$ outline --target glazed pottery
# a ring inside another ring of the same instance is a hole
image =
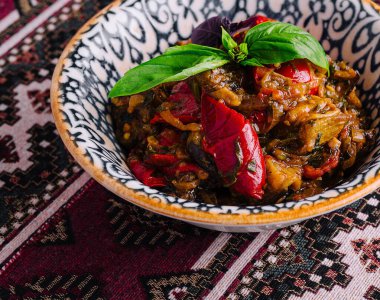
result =
[[[219,206],[189,201],[168,195],[144,185],[133,176],[127,166],[121,149],[116,140],[109,112],[110,104],[107,93],[126,70],[161,53],[168,47],[178,41],[187,39],[195,26],[211,16],[224,15],[235,21],[242,20],[254,14],[260,14],[299,26],[313,34],[321,43],[325,50],[333,59],[345,60],[362,74],[358,85],[361,99],[372,121],[372,126],[378,131],[380,113],[379,109],[380,91],[380,22],[379,7],[369,1],[353,0],[349,1],[263,0],[240,0],[236,1],[222,0],[207,1],[203,0],[182,1],[174,0],[128,0],[113,2],[85,24],[67,45],[55,69],[51,91],[52,110],[58,130],[67,148],[78,162],[94,179],[125,200],[157,213],[208,228],[223,231],[241,232],[258,231],[279,228],[340,208],[357,200],[380,186],[380,141],[378,137],[372,151],[353,175],[343,183],[322,193],[297,202],[290,202],[273,205],[251,206]]]

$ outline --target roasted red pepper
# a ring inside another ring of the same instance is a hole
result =
[[[145,162],[146,163],[151,165],[160,167],[163,166],[169,166],[174,164],[178,162],[179,160],[176,155],[172,154],[158,154],[154,153],[156,154],[151,154],[144,160]]]
[[[263,195],[263,187],[265,183],[265,165],[262,152],[257,135],[249,121],[241,114],[205,94],[202,97],[202,110],[201,121],[205,137],[203,145],[204,150],[212,155],[218,170],[222,177],[225,185],[230,187],[236,192],[242,195],[258,199],[261,199]]]
[[[173,177],[180,174],[190,172],[197,174],[202,171],[204,170],[200,168],[200,167],[192,163],[186,162],[181,162],[181,163],[169,167],[165,167],[161,169],[164,174],[170,177]]]
[[[174,108],[170,110],[173,116],[177,118],[184,124],[186,124],[199,121],[200,117],[200,109],[198,104],[189,86],[186,82],[181,82],[173,87],[172,94],[168,97],[167,102],[172,103]],[[150,121],[151,124],[159,123],[163,123],[165,122],[158,112]]]
[[[303,171],[303,177],[314,180],[320,177],[321,177],[326,173],[337,167],[339,162],[339,156],[340,152],[339,149],[334,149],[331,155],[320,167],[316,168],[312,166],[308,165],[304,166]]]
[[[144,184],[150,187],[162,187],[167,185],[166,180],[162,177],[156,177],[152,176],[152,175],[155,170],[155,169],[147,166],[137,158],[130,158],[129,161],[129,166],[132,172],[136,177],[139,180]]]

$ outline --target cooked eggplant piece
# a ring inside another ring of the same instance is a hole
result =
[[[197,132],[193,132],[189,134],[186,148],[188,153],[193,160],[203,169],[209,173],[209,179],[206,186],[209,188],[222,187],[223,185],[216,166],[214,161],[210,155],[203,150],[200,143],[201,143],[202,136]]]
[[[299,166],[292,166],[282,161],[276,159],[271,156],[267,155],[265,158],[267,173],[267,179],[268,189],[272,191],[280,193],[286,191],[290,188],[294,190],[298,190],[301,186],[302,182],[302,168]]]
[[[338,136],[349,119],[349,116],[341,113],[336,115],[308,121],[302,125],[300,129],[299,136],[302,141],[304,145],[301,149],[300,152],[304,154],[312,151],[317,146],[323,145],[329,141],[333,138]]]
[[[240,105],[246,92],[243,86],[245,78],[245,73],[244,69],[240,66],[232,64],[229,64],[222,67],[212,70],[204,72],[197,76],[196,77],[199,83],[202,87],[204,91],[210,95],[218,100],[222,100],[229,106],[235,107]]]

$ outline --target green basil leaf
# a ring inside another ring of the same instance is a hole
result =
[[[222,43],[223,45],[226,50],[232,50],[238,46],[236,42],[235,41],[226,30],[222,27],[221,26],[222,32]]]
[[[320,44],[312,35],[298,27],[290,24],[278,22],[265,22],[250,29],[247,33],[244,42],[248,43],[248,51],[250,56],[254,58],[262,64],[270,64],[281,63],[296,59],[307,59],[314,64],[324,69],[329,70],[329,64],[324,50]]]
[[[240,52],[246,55],[248,54],[248,45],[245,43],[241,43],[239,46]]]
[[[240,63],[246,59],[248,54],[248,47],[246,43],[241,43],[235,50],[233,59],[238,63]],[[230,51],[229,52],[230,54]]]
[[[256,58],[252,57],[252,58],[247,59],[240,62],[241,65],[246,66],[262,66],[264,65],[260,63]]]
[[[197,74],[209,70],[214,69],[230,62],[229,55],[220,49],[194,44],[189,44],[181,46],[177,46],[169,48],[161,55],[139,65],[127,71],[124,75],[115,85],[109,93],[108,97],[126,96],[136,94],[147,90],[162,83],[180,81]]]
[[[235,62],[239,63],[245,59],[247,59],[246,58],[248,54],[248,45],[245,43],[241,43],[239,46],[226,30],[222,27],[221,26],[222,32],[222,43],[228,54],[231,58]]]

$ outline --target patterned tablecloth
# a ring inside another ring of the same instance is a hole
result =
[[[285,229],[255,234],[233,234],[208,231],[152,214],[127,203],[109,192],[89,177],[69,155],[57,134],[50,111],[49,90],[53,69],[65,44],[83,23],[109,1],[71,0],[0,0],[0,299],[7,299],[274,299],[380,299],[380,190],[344,209]]]

